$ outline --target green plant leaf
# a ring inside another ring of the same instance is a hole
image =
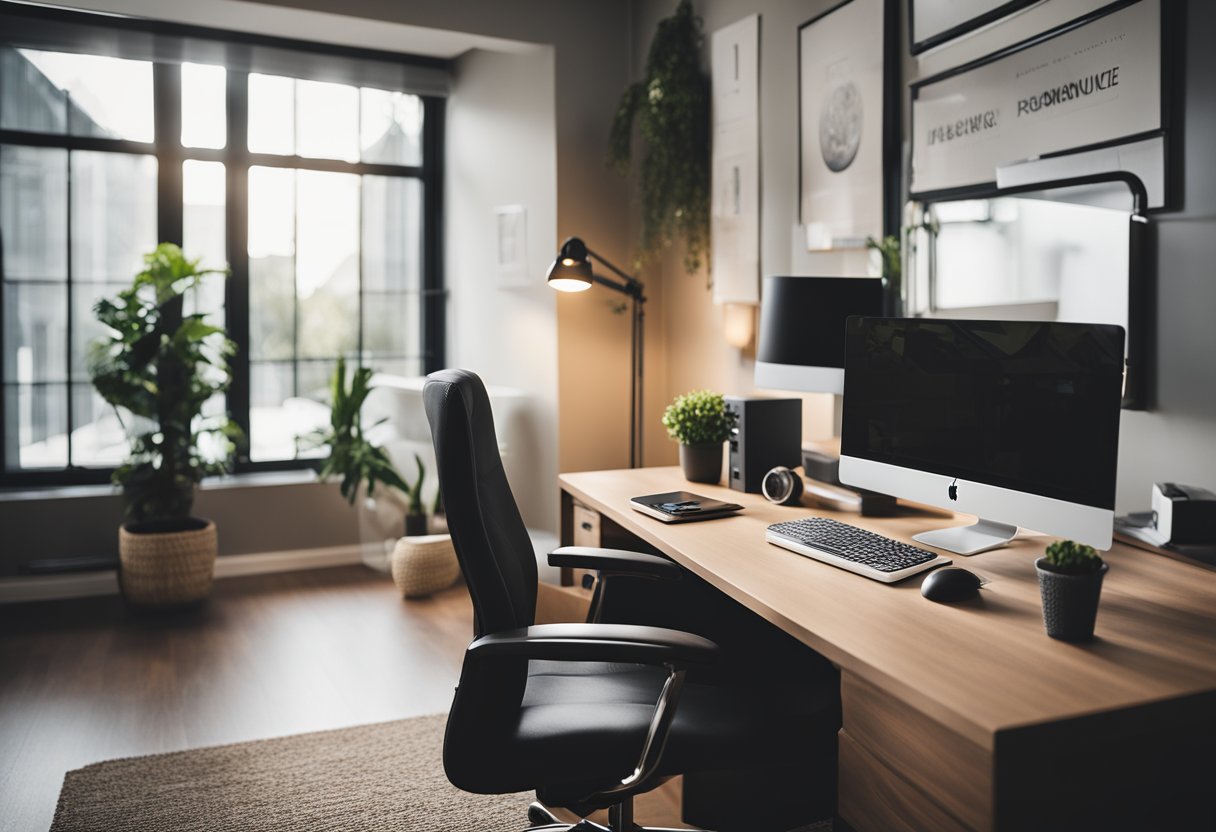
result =
[[[735,422],[734,415],[725,409],[724,395],[706,390],[698,390],[679,396],[666,409],[661,420],[671,438],[688,445],[722,442],[728,438]]]

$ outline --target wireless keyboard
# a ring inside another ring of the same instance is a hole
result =
[[[951,563],[949,558],[832,519],[812,517],[770,525],[766,532],[766,541],[797,553],[884,583],[893,583],[926,570]]]

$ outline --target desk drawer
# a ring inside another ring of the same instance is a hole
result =
[[[842,676],[843,724],[853,742],[900,775],[913,786],[970,827],[979,830],[991,829],[992,810],[992,759],[989,752],[854,674],[846,673]]]
[[[601,518],[599,512],[585,506],[577,502],[573,503],[573,545],[587,547],[601,547]]]

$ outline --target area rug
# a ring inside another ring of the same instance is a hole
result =
[[[514,832],[527,826],[526,808],[532,793],[489,796],[462,793],[448,783],[441,765],[444,714],[380,724],[186,751],[102,762],[66,773],[51,832],[372,832]]]

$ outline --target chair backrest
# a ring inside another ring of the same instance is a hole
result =
[[[473,601],[476,636],[532,625],[534,619],[538,576],[533,547],[506,478],[499,452],[489,399],[480,377],[466,370],[444,370],[429,375],[423,391],[424,406],[431,429],[440,484],[450,532]]]

